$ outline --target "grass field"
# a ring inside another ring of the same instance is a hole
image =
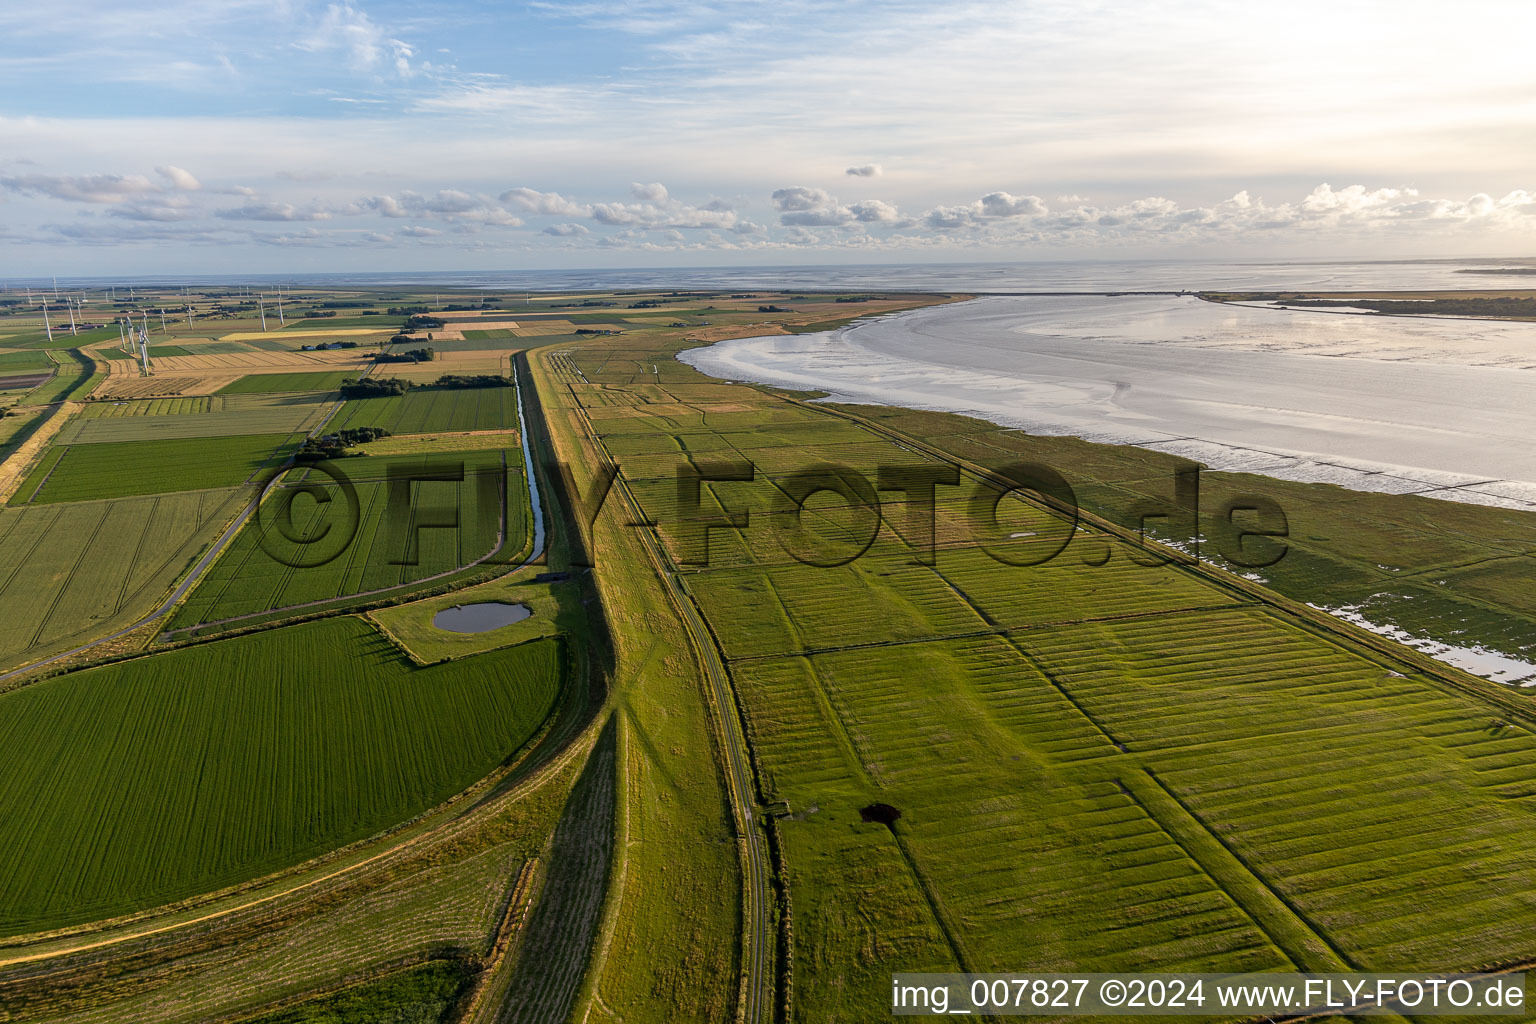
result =
[[[86,639],[92,633],[125,626],[151,610],[196,555],[239,510],[245,495],[233,489],[99,501],[42,505],[0,510],[0,601],[8,611],[0,623],[0,664],[9,666],[36,654]]]
[[[9,351],[0,350],[0,375],[7,375],[36,370],[52,370],[55,364],[48,357],[46,352],[39,350]]]
[[[52,340],[48,340],[46,333],[40,324],[33,329],[9,336],[0,341],[0,348],[19,349],[68,349],[109,340],[117,340],[119,336],[117,327],[100,328],[71,334],[67,327],[62,329],[55,323]]]
[[[560,685],[558,645],[546,640],[497,654],[417,670],[364,622],[341,618],[248,636],[68,675],[0,696],[0,851],[0,917],[8,933],[118,914],[248,879],[358,839],[431,806],[482,777],[526,742],[553,708]]]
[[[416,434],[511,428],[517,426],[516,395],[512,388],[441,389],[425,388],[412,390],[403,395],[349,400],[326,425],[327,431],[354,427],[381,427],[395,434]]]
[[[223,395],[316,391],[332,391],[338,388],[344,379],[357,376],[356,372],[342,371],[319,371],[304,373],[251,374],[223,387],[218,393]]]
[[[532,580],[544,567],[534,566],[498,580],[451,593],[371,611],[367,614],[380,624],[421,662],[430,663],[507,646],[561,631],[578,634],[586,611],[580,604],[580,585],[569,580],[544,584]],[[521,603],[529,607],[533,614],[523,621],[480,633],[456,633],[434,627],[433,617],[445,609],[477,602]]]
[[[508,469],[504,493],[497,475],[502,463],[502,451],[482,451],[460,456],[361,458],[331,463],[355,483],[356,515],[338,486],[319,470],[293,475],[320,485],[324,502],[308,494],[292,499],[293,527],[286,526],[276,498],[269,498],[261,520],[252,520],[183,603],[170,626],[176,629],[387,588],[453,571],[493,552],[501,529],[502,503],[507,502],[508,531],[503,549],[514,554],[522,547],[528,524],[526,489],[517,452],[507,452]],[[463,481],[428,480],[412,485],[409,493],[393,490],[387,480],[390,466],[424,473],[462,469]],[[285,529],[300,538],[335,537],[312,546],[285,541]]]
[[[430,1024],[444,1020],[468,983],[467,971],[460,964],[448,961],[437,961],[418,968],[389,975],[381,979],[312,1000],[294,1007],[250,1019],[244,1024],[365,1024],[376,1021],[393,1021],[403,1024]]]
[[[12,504],[86,501],[95,499],[227,487],[243,483],[268,465],[275,465],[299,444],[298,436],[290,434],[265,434],[211,438],[184,438],[52,446],[18,489]]]

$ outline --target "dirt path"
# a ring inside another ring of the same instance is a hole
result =
[[[57,434],[69,417],[81,408],[82,402],[61,402],[28,439],[0,465],[0,502],[8,501],[25,478],[37,458]]]

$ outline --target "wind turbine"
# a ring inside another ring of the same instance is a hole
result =
[[[277,301],[280,324],[280,328],[285,326],[285,322],[282,305],[282,294],[280,288]]]
[[[45,330],[47,333],[47,340],[51,343],[53,339],[47,311],[46,297],[42,305],[44,321],[45,321]]]
[[[165,311],[163,307],[160,310],[160,317],[162,321],[162,334],[168,334],[168,329],[166,323]]]
[[[258,294],[258,300],[261,319],[262,331],[266,332],[267,328],[266,324],[264,308],[264,302],[262,296]]]
[[[72,300],[66,300],[65,304],[69,315],[71,335],[78,335],[77,325],[74,314],[74,306]]]

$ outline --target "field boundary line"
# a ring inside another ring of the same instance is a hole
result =
[[[1232,889],[1218,878],[1213,866],[1200,858],[1180,839],[1172,826],[1155,813],[1144,798],[1138,798],[1128,787],[1127,792],[1185,851],[1253,920],[1300,969],[1316,972],[1346,972],[1363,970],[1362,966],[1337,947],[1311,918],[1253,868],[1245,857],[1233,848],[1225,838],[1213,830],[1172,791],[1149,766],[1142,765],[1140,774],[1193,825],[1198,827],[1200,834],[1212,840],[1241,871],[1273,899],[1295,923],[1305,929],[1304,937],[1314,940],[1320,945],[1319,949],[1293,949],[1281,944],[1281,937],[1260,915],[1273,917],[1273,907],[1262,910],[1246,905]],[[1333,964],[1316,962],[1321,954],[1335,960]]]

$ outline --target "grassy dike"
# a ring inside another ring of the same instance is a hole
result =
[[[592,523],[582,547],[596,564],[593,575],[611,624],[614,641],[613,687],[605,713],[613,719],[615,753],[615,851],[600,930],[593,946],[574,1017],[592,1020],[724,1020],[733,1017],[739,990],[740,867],[696,653],[621,502],[607,501]],[[553,377],[549,351],[532,353],[529,361],[556,458],[568,464],[576,492],[589,495],[602,460],[587,441],[581,411],[564,382]]]

